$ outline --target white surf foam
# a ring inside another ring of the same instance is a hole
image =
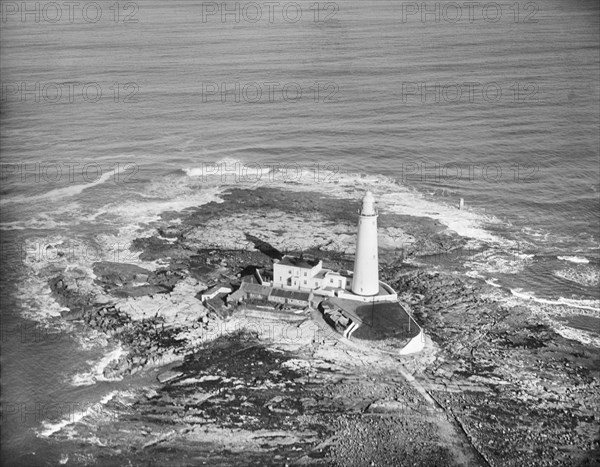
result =
[[[516,274],[521,272],[531,261],[535,256],[532,254],[512,253],[503,249],[494,247],[481,252],[470,255],[464,265],[480,273],[495,274],[493,273],[512,274]]]
[[[59,326],[56,318],[61,316],[61,312],[68,309],[62,306],[52,297],[50,288],[46,280],[36,276],[31,276],[18,283],[15,295],[18,301],[18,306],[21,311],[21,315],[26,318],[41,323],[52,323]]]
[[[589,332],[584,330],[575,329],[553,321],[553,329],[560,335],[565,338],[578,341],[586,345],[589,345],[600,349],[600,337],[596,336]]]
[[[49,229],[67,225],[66,223],[58,222],[50,219],[48,215],[40,215],[38,218],[22,221],[4,222],[0,223],[0,229],[6,231],[10,231],[30,229],[35,230],[44,229]]]
[[[499,280],[496,278],[489,278],[491,279],[486,279],[485,281],[487,284],[497,288],[499,288],[502,286],[496,282]]]
[[[90,406],[82,410],[73,410],[69,415],[69,416],[59,421],[54,423],[46,421],[42,422],[42,426],[37,432],[38,436],[43,437],[48,437],[60,431],[67,426],[79,422],[84,418],[102,410],[102,406],[106,405],[119,392],[115,390],[103,397],[98,403]]]
[[[227,179],[241,181],[248,184],[259,182],[264,177],[279,172],[275,165],[266,164],[243,164],[237,159],[226,158],[214,163],[208,163],[201,167],[188,167],[183,169],[187,176],[192,177],[201,177],[203,181],[207,182],[209,178],[221,178],[221,181],[226,181]]]
[[[514,296],[527,301],[531,301],[542,304],[551,305],[561,305],[582,310],[587,310],[593,312],[590,316],[598,316],[600,313],[600,300],[590,300],[568,299],[560,296],[557,300],[539,298],[530,292],[526,292],[521,289],[511,289],[510,291]]]
[[[557,259],[565,261],[567,261],[580,264],[588,264],[589,260],[588,259],[584,257],[572,256],[558,256]]]
[[[569,268],[553,271],[553,274],[558,277],[587,287],[598,287],[600,284],[600,268],[590,265],[584,264],[573,268]]]
[[[7,231],[34,230],[45,230],[56,229],[64,227],[71,228],[74,224],[79,225],[96,221],[97,218],[108,213],[107,209],[87,206],[87,209],[79,203],[75,201],[66,202],[64,200],[59,205],[54,204],[50,210],[45,205],[43,210],[33,213],[28,213],[18,220],[9,222],[4,222],[0,223],[0,229]]]
[[[173,180],[164,182],[160,188],[162,194],[157,193],[159,189],[155,186],[152,191],[147,192],[143,195],[147,198],[143,200],[121,201],[112,205],[109,210],[111,214],[119,217],[124,223],[147,224],[158,221],[163,213],[168,211],[179,212],[185,209],[198,206],[212,202],[222,202],[218,195],[225,191],[225,187],[217,187],[201,188],[185,186],[181,186],[181,180],[177,181]]]
[[[0,205],[3,205],[13,203],[29,203],[41,201],[55,201],[62,198],[73,196],[79,194],[85,190],[92,187],[106,182],[113,176],[113,172],[105,172],[97,180],[88,183],[69,186],[62,188],[55,189],[39,195],[29,196],[24,196],[24,195],[7,198],[0,200]]]
[[[479,279],[486,280],[486,277],[477,271],[473,270],[470,270],[465,273],[466,276],[476,279]]]
[[[105,368],[112,362],[117,361],[126,353],[120,345],[119,346],[105,355],[97,362],[87,362],[93,366],[89,371],[77,374],[72,377],[71,382],[72,386],[85,386],[94,384],[99,381],[115,381],[123,378],[106,378],[103,373]]]

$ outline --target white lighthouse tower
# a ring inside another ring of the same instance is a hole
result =
[[[378,266],[377,215],[374,205],[375,200],[372,193],[368,190],[363,199],[362,208],[359,217],[358,230],[352,287],[352,292],[358,295],[365,296],[370,296],[377,295],[379,291]]]

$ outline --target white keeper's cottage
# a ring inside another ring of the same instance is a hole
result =
[[[351,286],[351,273],[347,271],[334,271],[323,268],[322,261],[318,261],[290,256],[284,256],[280,261],[274,264],[273,269],[273,286],[279,288],[301,290],[307,291],[319,289],[344,289],[349,290]]]

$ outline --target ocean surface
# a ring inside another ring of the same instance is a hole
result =
[[[39,459],[66,460],[47,436],[101,407],[111,396],[141,382],[103,381],[102,367],[121,350],[61,321],[60,308],[35,272],[53,262],[86,269],[96,259],[123,259],[130,240],[141,235],[162,212],[182,209],[214,200],[229,187],[266,185],[356,199],[368,188],[377,195],[380,210],[435,218],[468,239],[473,253],[428,258],[431,267],[457,271],[511,292],[510,301],[537,309],[562,334],[598,346],[600,342],[599,158],[600,70],[599,5],[596,0],[495,3],[470,8],[462,3],[422,3],[364,0],[329,2],[283,2],[270,8],[263,3],[174,1],[102,2],[58,9],[49,2],[3,2],[0,54],[2,97],[0,110],[2,274],[2,458],[15,460],[20,452],[35,452]],[[9,5],[26,5],[34,12],[13,11]],[[456,209],[463,197],[466,209]]]

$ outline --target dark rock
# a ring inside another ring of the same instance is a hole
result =
[[[140,259],[144,261],[153,261],[159,259],[172,258],[174,259],[189,258],[194,252],[188,249],[178,242],[172,243],[166,240],[156,237],[147,237],[133,240],[131,248],[135,251],[141,251]]]
[[[159,234],[163,237],[168,238],[176,238],[181,236],[182,234],[182,228],[181,226],[177,226],[171,225],[172,226],[162,227],[157,229]]]
[[[113,283],[120,282],[123,284],[134,282],[136,275],[144,274],[147,278],[152,275],[152,272],[133,264],[112,262],[99,262],[94,263],[93,270],[94,274],[98,277],[101,282],[112,284]]]
[[[158,294],[166,293],[170,292],[173,288],[158,284],[156,285],[128,286],[124,286],[117,289],[112,290],[112,294],[117,297],[121,298],[136,297]]]

